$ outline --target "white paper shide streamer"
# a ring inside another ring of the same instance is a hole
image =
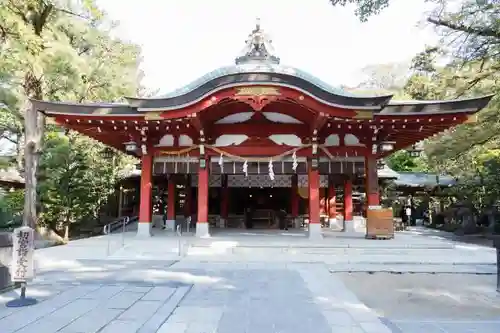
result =
[[[243,172],[245,175],[245,177],[248,177],[248,164],[246,159],[243,164]]]
[[[268,168],[269,170],[269,178],[273,181],[275,178],[275,176],[273,168],[273,163],[271,159],[269,162]]]
[[[292,157],[292,168],[294,172],[296,171],[298,166],[298,162],[297,158],[296,151],[294,151]]]
[[[224,165],[223,154],[221,154],[218,162],[219,166],[220,166],[221,174],[224,173]]]

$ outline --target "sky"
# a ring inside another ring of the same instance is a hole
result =
[[[121,38],[139,44],[142,48],[144,78],[142,83],[151,91],[166,93],[176,89],[217,68],[234,64],[234,58],[242,51],[247,36],[255,26],[256,18],[260,18],[262,28],[271,36],[276,53],[281,59],[281,63],[302,69],[333,85],[355,86],[362,80],[361,69],[367,65],[404,62],[409,61],[418,52],[437,41],[437,37],[432,29],[423,27],[422,22],[428,9],[422,0],[393,0],[393,4],[381,14],[372,18],[366,23],[361,23],[354,15],[354,7],[333,7],[328,0],[139,0],[98,0],[98,4],[111,19],[120,23],[115,35]]]

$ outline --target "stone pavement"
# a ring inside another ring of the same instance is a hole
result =
[[[323,241],[311,243],[303,240],[301,234],[227,232],[214,235],[213,239],[200,241],[187,236],[180,241],[171,235],[158,235],[150,239],[137,239],[128,234],[123,239],[118,235],[75,241],[65,246],[37,250],[38,272],[37,277],[28,290],[28,294],[39,299],[40,304],[22,309],[0,308],[0,333],[43,333],[142,332],[159,333],[290,332],[314,331],[319,332],[388,333],[441,332],[500,332],[500,321],[471,319],[461,325],[445,318],[405,318],[388,312],[389,317],[364,303],[367,295],[356,288],[348,288],[337,272],[426,272],[491,276],[494,268],[494,250],[483,247],[471,246],[409,233],[400,235],[395,241],[366,241],[355,235],[326,235]],[[4,303],[16,296],[14,291],[0,295],[0,303]]]

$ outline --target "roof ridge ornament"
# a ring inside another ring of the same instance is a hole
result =
[[[255,28],[249,35],[247,40],[245,41],[246,45],[242,52],[240,56],[235,59],[235,62],[237,65],[247,63],[265,63],[280,64],[280,59],[275,54],[274,48],[272,45],[272,41],[269,36],[261,27],[260,18],[256,18],[256,24]]]

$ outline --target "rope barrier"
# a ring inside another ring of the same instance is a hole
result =
[[[280,161],[284,158],[303,149],[309,148],[313,144],[307,144],[289,150],[282,153],[274,156],[264,157],[259,158],[257,157],[252,157],[252,161],[261,162],[267,162],[270,160],[276,161]],[[244,157],[233,154],[227,152],[222,149],[212,145],[206,145],[205,143],[204,147],[226,157],[241,161],[245,161],[248,160],[248,157]],[[159,155],[182,155],[187,154],[192,151],[200,148],[200,145],[195,145],[176,151],[161,151]],[[334,156],[329,152],[325,145],[318,145],[318,148],[322,150],[328,158],[333,160]]]

